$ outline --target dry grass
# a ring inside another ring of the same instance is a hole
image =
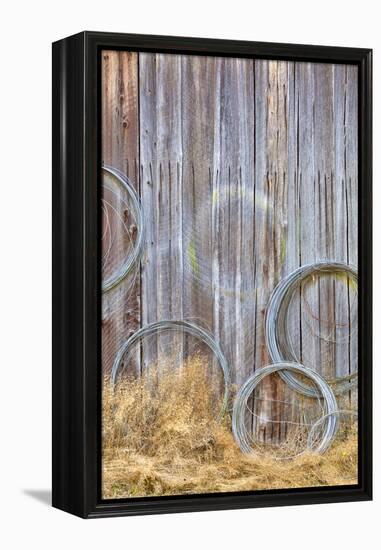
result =
[[[103,498],[119,498],[161,495],[207,493],[353,484],[357,483],[357,435],[352,433],[345,440],[335,443],[324,456],[307,454],[290,461],[279,461],[263,456],[246,456],[241,453],[232,436],[228,417],[218,423],[215,402],[209,388],[208,373],[199,358],[194,358],[177,371],[166,369],[150,369],[148,374],[139,379],[123,381],[113,392],[107,379],[104,384],[103,406]]]

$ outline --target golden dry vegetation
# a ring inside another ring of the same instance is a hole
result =
[[[207,369],[203,368],[201,360],[197,357],[190,360],[179,370],[163,369],[151,368],[142,378],[123,380],[113,389],[108,379],[104,380],[103,397],[103,471],[102,476],[103,498],[120,498],[165,495],[206,493],[357,484],[357,434],[352,432],[349,436],[334,443],[325,455],[305,454],[292,460],[276,460],[265,455],[243,455],[232,436],[229,417],[219,421],[214,398],[210,391]]]

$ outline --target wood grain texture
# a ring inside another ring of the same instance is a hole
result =
[[[218,100],[216,58],[183,56],[181,61],[182,67],[182,90],[181,95],[182,117],[182,144],[183,148],[182,165],[182,203],[183,215],[182,238],[183,264],[183,300],[185,317],[201,324],[210,331],[217,333],[215,326],[218,321],[215,313],[213,296],[218,296],[218,287],[216,283],[219,267],[217,258],[216,223],[213,211],[213,195],[218,177],[213,159],[219,154],[214,140],[216,119],[218,115]],[[192,342],[185,340],[185,349],[188,353]],[[208,82],[208,87],[202,86],[202,82]],[[209,281],[209,290],[204,284]]]
[[[102,159],[103,163],[118,169],[127,176],[138,193],[139,191],[139,131],[138,80],[138,54],[129,52],[104,51],[102,55]],[[108,372],[112,366],[116,352],[127,337],[140,327],[140,278],[139,273],[135,273],[126,279],[115,289],[103,294],[102,299],[102,362],[104,370]],[[120,220],[114,220],[111,230],[112,237],[115,242],[108,262],[115,266],[120,265],[121,257],[124,247],[123,237],[124,229]],[[127,208],[118,198],[112,206],[123,213]]]
[[[322,259],[333,259],[357,266],[357,212],[349,218],[357,199],[357,145],[352,132],[357,132],[357,81],[355,68],[340,65],[318,64],[296,64],[295,90],[298,106],[297,116],[299,209],[301,231],[300,252],[300,265]],[[303,363],[317,369],[329,379],[357,368],[357,348],[353,355],[353,365],[349,350],[358,339],[350,337],[355,327],[351,326],[353,316],[349,311],[351,305],[356,308],[356,292],[353,285],[344,277],[326,277],[320,276],[308,285],[303,285],[301,304],[301,331],[296,328],[294,336],[294,350],[299,346],[299,355]],[[352,136],[350,155],[346,135],[349,130]],[[350,157],[351,176],[347,176],[347,162]],[[348,82],[348,70],[351,75]],[[346,190],[352,185],[350,192]]]
[[[254,250],[253,240],[254,198],[254,147],[253,62],[249,60],[226,59],[202,57],[183,57],[182,95],[183,103],[183,180],[184,240],[185,290],[184,307],[188,316],[198,319],[215,334],[230,362],[237,366],[233,371],[233,379],[241,384],[252,367],[252,334],[248,334],[245,318],[252,315]],[[245,227],[246,238],[242,235]]]
[[[272,291],[281,278],[283,265],[285,258],[284,249],[287,213],[287,186],[288,182],[287,163],[287,124],[288,114],[287,110],[288,66],[286,62],[268,61],[270,62],[255,61],[255,127],[256,131],[255,152],[255,187],[256,200],[255,223],[256,294],[255,357],[255,369],[271,363],[265,340],[265,317],[267,304]],[[264,420],[257,423],[258,437],[264,440],[275,438],[279,426],[268,424],[267,420],[273,417],[279,399],[278,382],[272,378],[266,378],[261,385],[259,408],[256,412]]]
[[[212,331],[231,365],[234,381],[239,387],[252,371],[270,362],[265,340],[265,312],[271,292],[281,279],[299,266],[322,259],[333,259],[357,265],[357,188],[358,174],[357,111],[357,68],[352,66],[327,64],[142,53],[138,54],[108,52],[102,64],[103,76],[104,160],[133,174],[136,182],[140,181],[140,194],[146,221],[146,241],[141,270],[141,319],[138,310],[140,287],[138,283],[127,309],[137,312],[125,324],[110,318],[105,341],[120,342],[140,325],[166,319],[190,319]],[[352,283],[345,277],[322,277],[316,277],[296,292],[290,306],[289,329],[295,355],[305,364],[331,378],[357,369],[356,293]],[[265,440],[278,440],[285,437],[285,426],[273,425],[270,430],[265,418],[279,418],[286,413],[281,400],[296,402],[297,398],[275,380],[263,382],[259,396],[265,400],[258,410],[264,419],[263,426],[257,425],[258,436]],[[145,366],[164,357],[174,349],[189,353],[192,345],[187,338],[164,336],[144,346],[142,358]],[[113,354],[110,348],[104,351],[104,356]]]
[[[142,272],[142,325],[158,321],[183,318],[182,298],[183,290],[181,240],[182,229],[181,174],[182,152],[181,119],[181,57],[171,55],[139,54],[141,122],[140,131],[140,149],[142,184],[141,193],[147,225],[145,257]],[[144,362],[146,366],[153,362],[160,361],[169,354],[169,347],[181,345],[179,340],[164,334],[144,345]]]

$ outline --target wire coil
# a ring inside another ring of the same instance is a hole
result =
[[[133,187],[126,176],[118,170],[109,166],[102,166],[102,173],[110,175],[116,180],[117,184],[129,197],[136,222],[137,230],[137,234],[133,249],[130,254],[127,255],[123,264],[109,277],[102,280],[102,291],[107,292],[116,287],[127,275],[132,269],[140,257],[142,253],[144,242],[144,217],[139,199]],[[102,186],[112,192],[115,192],[110,188],[104,184]]]
[[[357,284],[358,280],[356,267],[340,262],[330,261],[318,261],[298,268],[287,276],[277,285],[270,298],[266,313],[266,339],[267,347],[273,362],[292,361],[299,362],[293,351],[290,339],[290,335],[287,329],[288,310],[293,294],[302,281],[316,273],[344,273]],[[281,371],[280,376],[293,390],[310,397],[318,397],[319,393],[315,389],[300,381],[294,373],[289,371]],[[338,395],[346,392],[357,384],[357,371],[343,377],[338,377],[330,382],[335,385],[334,393]]]
[[[307,446],[308,450],[315,451],[316,441],[315,433],[320,426],[330,418],[333,416],[338,418],[338,422],[337,429],[339,428],[340,416],[344,415],[348,415],[358,417],[358,412],[353,410],[337,410],[326,414],[317,420],[312,426],[309,432],[307,440]]]
[[[245,412],[248,406],[248,401],[254,390],[263,379],[273,373],[293,373],[299,375],[307,376],[316,385],[318,395],[322,397],[324,404],[324,415],[327,419],[324,432],[316,449],[315,452],[322,454],[328,449],[336,434],[338,426],[337,417],[333,414],[337,409],[337,404],[335,396],[333,392],[322,376],[310,369],[300,364],[291,362],[282,362],[263,367],[255,371],[240,388],[234,401],[232,421],[232,429],[235,440],[243,453],[247,454],[251,454],[253,450],[247,430],[245,426]]]
[[[144,326],[133,334],[127,340],[121,347],[117,353],[114,362],[111,373],[111,380],[114,385],[117,381],[120,369],[123,359],[129,352],[135,343],[144,338],[150,335],[160,333],[164,331],[181,331],[198,339],[207,345],[216,358],[223,374],[224,382],[224,394],[220,414],[222,418],[227,408],[230,392],[231,378],[230,367],[219,345],[211,334],[205,329],[188,321],[168,320],[163,321],[155,322]]]

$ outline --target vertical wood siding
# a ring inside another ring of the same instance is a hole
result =
[[[280,279],[301,265],[322,259],[334,259],[357,265],[357,69],[353,66],[145,53],[104,52],[102,64],[103,159],[128,174],[140,192],[146,220],[146,244],[137,286],[120,311],[103,320],[103,354],[105,371],[118,347],[138,326],[164,319],[191,319],[209,328],[219,342],[232,368],[234,382],[239,386],[253,370],[270,363],[265,341],[265,313],[270,294]],[[301,287],[292,302],[289,328],[294,349],[300,360],[330,378],[357,369],[356,296],[352,284],[344,277],[321,277]],[[281,416],[284,390],[275,380],[263,382],[261,393],[267,400],[262,409],[264,416]],[[173,339],[164,334],[155,343],[145,347],[141,360],[147,364],[167,354]],[[281,437],[282,426],[263,436],[273,439]],[[177,342],[178,349],[187,349],[186,339]],[[325,331],[329,336],[319,339],[316,333]],[[334,327],[332,336],[326,327]]]
[[[102,91],[101,95],[102,113],[102,160],[104,164],[109,165],[123,172],[130,180],[135,189],[139,192],[139,114],[138,79],[138,54],[129,52],[103,51],[102,56],[101,68],[102,72]],[[129,335],[136,331],[140,325],[140,277],[137,277],[132,285],[133,278],[128,277],[116,288],[102,295],[102,360],[103,368],[107,372],[111,369],[116,352]],[[120,224],[115,223],[111,230],[116,242],[112,252],[118,259],[123,249],[123,232]],[[125,207],[120,203],[120,208],[122,212]],[[111,258],[110,264],[118,263]]]

